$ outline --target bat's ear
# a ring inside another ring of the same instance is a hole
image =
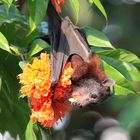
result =
[[[102,85],[105,87],[110,87],[114,85],[115,83],[115,81],[109,78],[106,78],[103,82],[102,80]]]

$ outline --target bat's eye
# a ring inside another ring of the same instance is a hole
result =
[[[92,94],[91,97],[92,98],[96,99],[97,97],[97,95],[96,94]]]
[[[78,106],[81,108],[82,108],[82,105]]]
[[[75,106],[79,106],[80,108],[81,104],[77,102],[74,102],[73,105]]]
[[[82,105],[80,103],[76,103],[78,104],[76,105],[80,107]]]

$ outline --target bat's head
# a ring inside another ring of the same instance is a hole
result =
[[[75,83],[73,89],[72,96],[69,100],[73,105],[82,107],[87,105],[91,103],[96,103],[94,104],[102,102],[110,93],[110,85],[111,87],[114,83],[114,81],[110,79],[106,78],[104,81],[100,82],[93,78],[83,78],[81,79]]]

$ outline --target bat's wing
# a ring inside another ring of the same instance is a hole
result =
[[[91,51],[85,39],[80,32],[80,29],[77,27],[73,25],[73,24],[68,17],[65,17],[62,21],[61,19],[56,12],[52,4],[49,4],[48,11],[49,30],[49,35],[51,43],[51,61],[52,83],[53,85],[57,83],[59,79],[59,77],[64,68],[65,65],[71,55],[76,54],[82,57],[83,59],[83,60],[87,61],[91,52]]]

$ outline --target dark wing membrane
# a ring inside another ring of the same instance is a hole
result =
[[[63,70],[66,63],[71,55],[76,54],[82,57],[85,61],[89,58],[89,54],[91,53],[88,45],[83,36],[79,31],[79,28],[75,27],[68,17],[66,17],[62,20],[57,13],[51,3],[49,3],[48,10],[48,14],[49,32],[49,36],[51,44],[51,63],[52,83],[53,85],[57,83],[60,75]]]

